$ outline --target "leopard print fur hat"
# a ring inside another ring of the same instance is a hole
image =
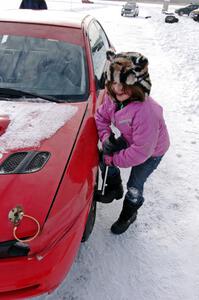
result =
[[[108,62],[107,67],[105,73],[105,77],[106,81],[112,81],[123,84],[132,85],[136,83],[140,85],[143,89],[146,95],[150,95],[151,86],[151,82],[148,71],[148,59],[140,53],[136,52],[123,52],[116,54],[112,50],[108,50],[106,54]]]

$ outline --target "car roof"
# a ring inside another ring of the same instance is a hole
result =
[[[125,3],[128,4],[136,4],[136,1],[132,0],[129,0]]]
[[[88,21],[93,18],[93,17],[86,14],[67,11],[45,10],[38,10],[22,9],[18,9],[16,10],[5,10],[0,12],[0,22],[15,22],[20,23],[41,24],[51,25],[64,26],[68,26],[77,28],[81,28],[82,24],[82,23],[85,19]]]

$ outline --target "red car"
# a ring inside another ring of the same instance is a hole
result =
[[[57,287],[67,274],[73,262],[82,241],[87,241],[94,225],[96,210],[96,203],[94,199],[94,192],[97,185],[98,163],[98,153],[97,146],[98,138],[94,120],[94,114],[102,98],[103,72],[106,62],[106,51],[111,45],[103,29],[97,20],[90,16],[82,16],[78,14],[52,11],[13,10],[0,13],[0,200],[0,216],[1,220],[0,239],[0,299],[12,299],[25,298],[51,291]]]

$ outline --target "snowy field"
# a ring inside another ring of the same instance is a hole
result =
[[[140,4],[140,13],[137,18],[121,17],[120,13],[122,2],[95,2],[95,3],[71,8],[79,13],[88,13],[95,16],[102,24],[117,51],[139,51],[148,57],[150,74],[153,84],[151,94],[164,108],[164,112],[171,139],[171,146],[159,167],[147,182],[145,188],[145,205],[140,209],[137,221],[122,236],[114,236],[110,231],[110,226],[117,218],[121,209],[122,201],[116,201],[110,204],[98,204],[96,223],[89,241],[82,245],[70,272],[64,282],[51,294],[33,298],[39,300],[182,300],[199,300],[199,219],[198,215],[199,207],[199,102],[199,24],[188,17],[180,17],[178,23],[168,24],[164,22],[165,15],[161,13],[162,5]],[[123,183],[127,181],[129,170],[122,169]],[[56,1],[47,1],[50,9],[56,7]],[[67,2],[63,3],[63,9],[67,8]],[[169,11],[174,11],[175,7],[170,6]],[[12,5],[21,2],[12,0]]]

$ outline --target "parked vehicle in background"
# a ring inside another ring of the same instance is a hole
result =
[[[186,6],[175,10],[175,14],[176,12],[179,16],[188,15],[194,10],[199,8],[199,4],[191,4]]]
[[[199,23],[199,9],[198,9],[196,10],[195,10],[190,13],[190,17],[193,18],[194,21],[198,21]]]
[[[129,0],[131,1],[129,1],[126,3],[125,4],[122,8],[121,12],[121,16],[128,16],[137,17],[139,14],[139,8],[135,1]]]
[[[102,100],[104,84],[103,74],[106,63],[106,52],[111,46],[106,34],[98,21],[90,16],[73,13],[48,10],[39,11],[25,10],[0,11],[0,199],[1,223],[0,246],[0,299],[29,299],[29,297],[51,291],[57,287],[69,271],[82,241],[86,241],[91,233],[95,221],[96,205],[94,194],[98,180],[98,137],[94,117],[97,108]],[[42,135],[43,139],[38,141],[37,137]]]

